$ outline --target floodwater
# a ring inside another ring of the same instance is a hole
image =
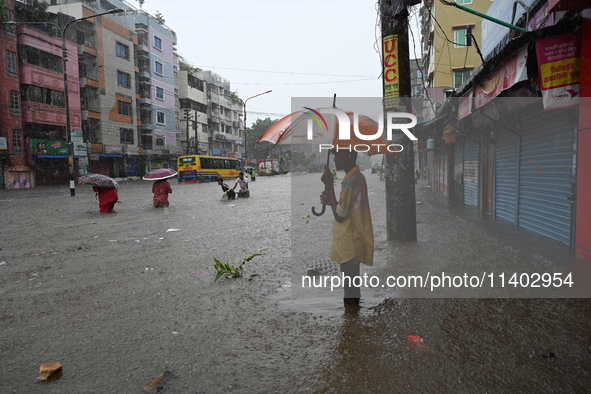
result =
[[[440,392],[589,392],[591,388],[591,302],[581,298],[503,298],[553,295],[523,292],[512,294],[489,289],[426,292],[408,288],[363,288],[360,310],[344,310],[340,290],[302,289],[298,284],[310,264],[328,259],[332,220],[330,212],[318,218],[310,213],[312,205],[319,209],[320,173],[260,178],[251,184],[251,198],[220,202],[221,190],[217,184],[172,185],[171,208],[158,210],[152,208],[151,182],[121,182],[116,213],[100,215],[90,186],[78,185],[73,199],[67,186],[1,191],[0,280],[0,389],[1,393],[140,393],[148,382],[170,370],[160,385],[162,393],[211,393],[300,392],[343,393]],[[400,273],[514,271],[525,266],[566,271],[585,264],[571,256],[566,246],[535,235],[479,220],[468,210],[449,206],[423,184],[417,187],[417,214],[419,238],[417,243],[386,242],[383,182],[366,170],[376,239],[376,264],[361,271],[382,278]],[[245,264],[245,279],[214,281],[214,258],[236,265],[254,253],[262,254]],[[62,362],[63,372],[61,379],[45,384],[35,382],[40,362]],[[423,345],[407,344],[409,334],[422,337]],[[577,288],[570,295],[582,297],[585,289]]]

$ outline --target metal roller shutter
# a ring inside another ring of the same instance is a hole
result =
[[[454,150],[454,177],[455,195],[459,197],[463,202],[463,162],[464,158],[463,151],[464,138],[455,143]]]
[[[557,110],[537,114],[522,120],[522,133],[519,184],[519,211],[518,224],[523,227],[565,243],[570,244],[571,222],[572,211],[568,198],[571,193],[571,185],[574,180],[574,148],[575,126],[574,121],[562,112]]]
[[[464,148],[464,170],[463,174],[464,184],[464,203],[467,205],[478,206],[478,171],[479,167],[478,163],[479,157],[479,144],[468,138],[469,139],[465,139]]]
[[[507,220],[513,223],[517,223],[517,183],[519,167],[518,166],[518,136],[508,131],[505,130],[495,133],[496,145],[495,170],[495,218]]]

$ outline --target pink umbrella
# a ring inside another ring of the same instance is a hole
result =
[[[173,177],[177,175],[177,172],[172,169],[168,168],[159,168],[161,169],[157,169],[150,171],[143,176],[143,180],[151,180],[149,181],[160,180],[165,179]]]

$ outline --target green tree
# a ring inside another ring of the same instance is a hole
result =
[[[252,127],[246,129],[247,153],[248,159],[265,159],[268,157],[277,158],[279,154],[279,151],[275,152],[274,144],[267,142],[256,143],[258,140],[267,129],[273,125],[276,121],[268,118],[262,120],[258,118],[252,125]]]
[[[158,24],[163,25],[165,24],[165,20],[163,16],[160,11],[157,10],[155,16],[154,14],[154,19]]]
[[[18,19],[19,21],[28,22],[47,22],[51,21],[51,16],[47,9],[49,5],[41,0],[22,0],[14,3],[17,7]]]
[[[8,17],[6,8],[4,4],[4,0],[0,0],[0,23],[3,23],[8,21]]]

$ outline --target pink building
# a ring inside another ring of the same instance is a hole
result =
[[[0,188],[7,187],[14,188],[31,187],[31,172],[30,167],[26,166],[25,153],[25,147],[22,128],[22,105],[20,97],[20,88],[18,62],[18,52],[16,30],[15,26],[6,26],[0,30],[0,69],[2,73],[0,80],[0,132]],[[9,20],[14,20],[14,0],[5,0],[4,4],[7,9]]]
[[[68,183],[69,177],[67,158],[66,110],[64,96],[64,81],[61,38],[54,36],[36,28],[36,26],[23,24],[17,27],[17,39],[18,45],[21,110],[22,127],[25,141],[27,162],[34,164],[35,171],[33,184],[39,186]],[[68,77],[68,90],[71,130],[81,130],[80,90],[78,64],[78,49],[76,44],[67,41],[66,46],[68,55],[66,64]]]

